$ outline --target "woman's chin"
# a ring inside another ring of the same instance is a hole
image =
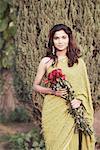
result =
[[[66,51],[66,48],[57,48],[58,51]]]

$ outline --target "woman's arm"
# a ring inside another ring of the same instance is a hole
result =
[[[52,94],[52,92],[53,92],[51,88],[43,87],[40,85],[43,77],[46,71],[46,58],[43,58],[40,63],[38,68],[37,72],[33,85],[33,89],[37,92],[47,94]]]
[[[46,65],[47,63],[46,62],[50,60],[46,60],[51,58],[43,58],[40,63],[38,68],[37,72],[33,85],[33,89],[37,92],[45,94],[52,94],[57,96],[61,96],[61,97],[66,93],[65,89],[59,90],[60,91],[55,91],[50,88],[44,87],[40,85],[44,75],[46,71],[47,66]]]

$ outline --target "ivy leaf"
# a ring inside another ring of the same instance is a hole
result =
[[[6,18],[7,19],[0,20],[0,32],[2,32],[7,28],[8,24],[8,19]]]
[[[8,29],[3,32],[3,36],[4,40],[6,40],[7,41],[10,37],[8,30]]]
[[[2,64],[3,68],[10,68],[11,67],[13,63],[14,49],[14,45],[9,43],[9,45],[8,43],[3,51],[4,57],[3,55],[1,62],[2,60]]]
[[[3,1],[10,5],[13,5],[13,0],[5,0]]]
[[[1,20],[4,16],[4,13],[2,11],[0,14],[0,18]]]
[[[29,142],[32,136],[30,132],[26,134],[28,135],[26,136],[25,140]]]
[[[34,141],[32,145],[34,147],[38,147],[39,145],[40,144],[36,141]]]
[[[4,42],[4,41],[1,37],[0,39],[0,49],[2,49]]]
[[[6,67],[7,69],[8,63],[7,57],[3,57],[2,61],[2,65],[5,69]]]
[[[8,31],[11,36],[14,36],[16,33],[17,27],[16,26],[13,26],[9,27]]]
[[[4,53],[5,56],[8,57],[8,62],[10,59],[10,62],[12,58],[15,53],[13,52],[15,52],[14,49],[15,49],[14,44],[12,44],[8,43],[5,48]]]
[[[12,56],[4,56],[2,59],[2,64],[3,68],[8,68],[8,69],[12,66],[12,62],[13,62]]]
[[[17,29],[17,27],[15,25],[13,26],[8,27],[10,28],[6,28],[8,29],[4,31],[3,34],[3,38],[8,41],[12,36],[13,38],[16,33]]]
[[[0,14],[4,13],[7,8],[7,2],[6,2],[2,0],[1,2],[0,0]]]

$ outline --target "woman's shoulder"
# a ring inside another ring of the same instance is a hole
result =
[[[40,64],[45,65],[49,64],[47,63],[50,62],[51,58],[49,57],[45,57],[41,59]]]
[[[50,57],[43,57],[41,60],[41,62],[45,64],[49,62],[51,59]]]

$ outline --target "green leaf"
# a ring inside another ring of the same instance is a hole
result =
[[[15,49],[14,44],[11,44],[10,42],[8,43],[7,43],[5,48],[5,52],[6,52],[10,53],[6,55],[10,55],[9,54],[11,55],[15,53],[13,53],[14,51],[14,47]]]
[[[34,141],[32,145],[34,147],[38,147],[39,145],[39,143],[35,141]]]
[[[19,137],[17,141],[19,145],[22,144],[23,144],[24,140],[24,139],[20,137],[20,139]]]
[[[12,14],[10,11],[10,19],[16,22],[16,12],[13,8],[12,12],[13,10]]]
[[[10,68],[12,65],[13,61],[13,57],[12,52],[10,56],[8,52],[8,55],[6,51],[6,54],[3,56],[1,62],[2,60],[1,64],[2,63],[3,68]],[[5,53],[5,50],[4,51]]]
[[[3,37],[5,40],[9,40],[13,35],[13,38],[16,33],[17,29],[17,27],[15,26],[16,25],[12,26],[8,28],[6,28],[8,29],[3,32]]]
[[[6,18],[7,19],[0,20],[0,32],[2,32],[7,28],[8,24],[8,19]]]
[[[7,57],[3,57],[2,60],[2,66],[5,68],[7,68],[8,62]]]
[[[13,60],[13,57],[15,53],[14,49],[14,45],[10,43],[8,43],[3,51],[3,56],[6,57],[7,57],[8,63],[9,64],[10,63],[11,64]]]
[[[5,11],[7,8],[7,2],[5,2],[2,0],[0,2],[0,14],[5,12]]]
[[[5,0],[3,1],[9,4],[9,5],[13,5],[13,0]]]
[[[26,141],[30,141],[30,139],[32,136],[30,132],[28,133],[27,134],[27,135],[25,139]]]
[[[4,42],[4,41],[1,37],[0,39],[0,49],[2,49]]]
[[[5,30],[3,33],[3,38],[7,41],[10,37],[8,30]]]
[[[15,26],[11,26],[13,27],[9,27],[8,30],[9,34],[12,36],[14,36],[16,33],[17,27]]]
[[[0,14],[0,18],[1,20],[4,16],[4,13],[2,11]]]
[[[39,145],[40,147],[44,147],[45,143],[44,145],[44,140],[41,140]]]

